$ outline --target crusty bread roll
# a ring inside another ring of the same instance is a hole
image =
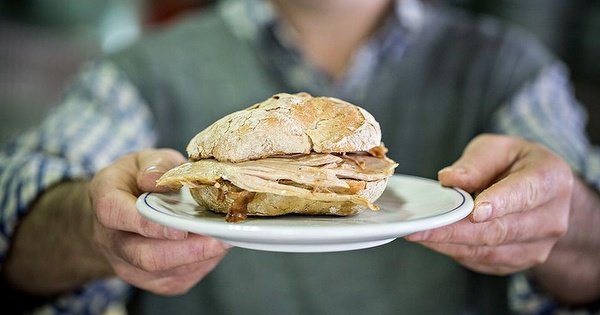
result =
[[[186,148],[191,161],[208,158],[214,158],[220,161],[238,162],[263,158],[274,155],[319,153],[367,151],[381,144],[381,132],[379,124],[372,115],[361,108],[339,99],[328,97],[313,97],[306,93],[290,94],[280,93],[247,109],[235,112],[222,118],[194,137]]]
[[[200,205],[217,212],[227,213],[226,219],[230,222],[243,221],[247,215],[262,216],[277,216],[291,213],[317,215],[354,215],[368,208],[378,210],[373,203],[384,191],[388,177],[392,175],[397,164],[385,156],[386,150],[381,141],[381,131],[378,123],[368,112],[347,102],[332,97],[313,97],[307,93],[291,94],[280,93],[247,109],[236,112],[222,118],[195,136],[187,146],[190,162],[168,171],[158,180],[157,185],[167,186],[175,190],[184,185],[189,187],[193,197]]]

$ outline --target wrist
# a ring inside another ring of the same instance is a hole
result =
[[[87,191],[87,182],[80,180],[60,183],[46,190],[31,206],[27,214],[23,218],[15,232],[2,270],[3,276],[10,287],[21,292],[37,296],[51,296],[71,290],[78,287],[91,280],[108,276],[110,268],[105,260],[93,244],[93,224],[95,216],[91,208]]]
[[[596,191],[583,182],[579,177],[574,182],[569,220],[569,231],[555,245],[546,262],[532,269],[532,273],[539,287],[558,300],[567,305],[583,305],[600,302],[600,268],[598,264],[600,260],[600,253],[598,249],[600,245],[600,230],[596,227],[600,226],[600,196]]]

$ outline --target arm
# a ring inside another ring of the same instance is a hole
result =
[[[86,192],[87,182],[80,180],[61,183],[49,189],[37,200],[20,223],[13,237],[11,250],[4,263],[3,275],[10,286],[19,291],[35,296],[43,296],[48,297],[74,289],[94,279],[112,276],[112,271],[105,258],[97,252],[92,240],[94,215]]]
[[[574,183],[573,192],[571,200],[571,210],[569,222],[570,227],[566,235],[557,242],[545,263],[533,268],[532,274],[540,288],[556,298],[566,304],[575,305],[597,302],[600,298],[600,197],[597,191],[590,187],[579,178]]]
[[[214,239],[199,235],[189,235],[184,232],[164,227],[143,218],[135,208],[135,198],[143,191],[165,191],[154,187],[155,180],[165,171],[186,161],[179,153],[171,150],[146,150],[125,156],[99,172],[88,185],[85,181],[62,182],[45,192],[34,205],[19,227],[15,235],[11,252],[5,263],[5,275],[10,284],[15,288],[33,295],[50,296],[75,289],[92,280],[117,275],[124,280],[138,287],[162,294],[175,294],[185,292],[211,270],[222,258],[228,247]]]
[[[38,127],[21,136],[17,141],[0,153],[0,194],[2,238],[0,244],[3,279],[16,291],[21,290],[32,295],[49,297],[50,304],[45,306],[52,313],[52,303],[58,304],[62,311],[98,313],[109,303],[123,298],[126,288],[121,282],[105,278],[116,274],[135,285],[162,293],[176,293],[185,290],[183,286],[163,287],[156,276],[153,283],[151,275],[170,269],[179,262],[168,261],[155,266],[150,262],[166,245],[158,246],[156,253],[151,250],[156,244],[171,238],[186,238],[181,244],[195,244],[196,249],[190,253],[207,253],[196,257],[210,259],[213,255],[197,244],[206,244],[215,249],[214,256],[222,255],[226,246],[212,239],[202,239],[158,226],[141,219],[135,208],[135,199],[142,191],[155,189],[153,183],[161,170],[181,163],[184,157],[169,150],[129,152],[153,146],[155,140],[150,113],[135,89],[117,69],[109,64],[99,63],[86,70],[70,89],[62,105]]]
[[[150,114],[137,94],[115,67],[104,63],[95,63],[87,66],[70,86],[62,102],[40,125],[25,132],[0,152],[0,224],[2,228],[0,247],[0,262],[2,269],[3,290],[15,296],[11,301],[22,299],[26,307],[38,307],[51,314],[55,312],[54,305],[66,311],[85,310],[91,313],[97,313],[108,304],[122,298],[128,289],[122,282],[106,278],[86,284],[74,293],[67,290],[73,284],[65,280],[65,286],[45,282],[45,287],[37,287],[41,281],[47,281],[65,274],[68,268],[45,270],[33,269],[36,261],[42,263],[48,260],[53,263],[63,255],[73,255],[63,250],[89,249],[86,238],[60,238],[61,241],[74,242],[69,244],[55,242],[66,230],[70,234],[91,231],[77,229],[80,225],[90,227],[92,221],[69,221],[74,214],[77,219],[85,220],[89,212],[71,213],[83,210],[85,199],[68,199],[83,196],[59,187],[64,182],[79,192],[85,191],[84,187],[75,187],[88,181],[92,175],[112,160],[132,149],[151,146],[154,141]],[[30,246],[42,247],[46,245],[63,247],[45,247],[51,256],[41,258],[25,256],[35,253],[42,248],[24,249]],[[102,294],[101,303],[94,305],[90,303],[95,294]],[[31,298],[48,304],[31,306]],[[45,226],[44,219],[51,219],[48,223],[60,225]],[[42,230],[27,230],[40,225],[44,226]],[[57,265],[68,267],[66,259]],[[78,274],[82,278],[88,278],[90,274]],[[29,279],[16,278],[27,274]],[[19,281],[34,281],[31,285]],[[62,225],[69,223],[79,224],[75,226]],[[47,206],[53,208],[37,211]],[[29,240],[20,238],[32,236]],[[75,241],[83,241],[79,246]],[[21,292],[15,288],[26,289]]]

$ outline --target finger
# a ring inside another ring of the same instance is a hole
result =
[[[142,191],[163,192],[169,191],[168,187],[156,186],[156,180],[167,171],[187,161],[183,155],[177,151],[169,149],[161,149],[159,150],[149,150],[141,151],[137,156],[137,161],[139,173],[137,175],[137,182],[138,186]]]
[[[147,150],[121,157],[112,165],[97,173],[89,188],[89,194],[99,222],[106,228],[137,233],[150,238],[179,240],[187,238],[187,232],[166,227],[150,221],[141,216],[135,207],[136,198],[140,195],[142,191],[136,182],[136,177],[145,170],[154,165],[158,168],[176,164],[183,158],[178,152],[172,150],[165,149],[161,150]],[[145,179],[141,176],[142,185],[145,181],[155,182],[151,179]],[[140,167],[147,167],[139,172]]]
[[[561,236],[566,232],[568,221],[561,208],[548,205],[548,207],[542,207],[529,211],[521,213],[503,216],[483,223],[473,223],[467,218],[453,224],[439,228],[407,235],[406,239],[410,241],[446,244],[478,246],[496,246],[506,244],[537,241],[552,238],[556,239]]]
[[[489,186],[504,174],[511,166],[518,157],[519,140],[515,138],[510,138],[505,136],[491,135],[482,135],[475,138],[468,144],[460,158],[450,166],[439,171],[438,176],[439,180],[443,185],[459,187],[471,193],[479,191]]]
[[[227,252],[226,250],[213,257],[205,260],[192,262],[191,263],[177,266],[170,269],[155,271],[150,271],[144,270],[133,265],[129,262],[118,257],[113,256],[111,260],[114,271],[118,277],[131,284],[139,288],[163,295],[171,295],[184,293],[197,283],[205,276],[223,259]]]
[[[145,150],[140,152],[137,156],[137,169],[141,171],[137,176],[137,185],[141,191],[152,192],[166,192],[171,190],[167,187],[156,186],[156,181],[160,176],[170,169],[179,165],[187,161],[182,154],[177,151],[169,149],[161,149],[157,150]],[[158,225],[151,222],[137,214],[135,221],[140,222],[142,229],[141,235],[157,238],[156,236],[163,237],[172,240],[177,240],[186,239],[188,232]]]
[[[128,155],[118,160],[112,167],[108,167],[99,172],[89,186],[89,193],[92,206],[95,211],[97,220],[101,224],[101,228],[133,232],[150,238],[179,240],[187,238],[187,232],[166,227],[150,221],[140,215],[135,206],[136,201],[139,191],[135,183],[131,184],[134,173],[135,155]]]
[[[536,162],[534,167],[529,166],[518,169],[502,180],[485,190],[476,197],[474,210],[471,219],[476,222],[481,222],[504,216],[508,214],[521,212],[547,204],[551,201],[557,209],[555,220],[564,220],[568,214],[573,178],[571,172],[564,162],[555,159],[556,163],[549,158]]]
[[[209,261],[201,262],[197,262],[189,265],[178,267],[166,273],[157,274],[147,273],[150,279],[150,280],[138,287],[142,289],[147,290],[156,294],[168,296],[171,295],[179,295],[185,293],[194,286],[211,271],[212,271],[224,256],[224,253],[222,256],[214,258]]]
[[[211,271],[218,264],[225,254],[209,261],[201,262],[197,262],[189,265],[178,267],[167,272],[155,273],[145,271],[140,269],[134,268],[124,263],[115,263],[115,272],[119,278],[141,289],[161,295],[175,295],[182,294],[186,292],[195,285]]]
[[[135,233],[145,237],[156,239],[183,240],[188,236],[188,232],[172,228],[167,227],[151,221],[142,216],[135,207],[136,197],[127,192],[116,190],[108,194],[98,195],[95,199],[96,218],[99,224],[104,228]]]
[[[155,273],[166,272],[175,268],[192,264],[198,262],[204,262],[223,255],[231,246],[212,237],[194,234],[190,234],[188,238],[182,241],[160,240],[151,239],[130,233],[119,233],[117,237],[112,240],[112,247],[118,251],[114,252],[124,261],[137,268],[145,271]]]
[[[465,266],[475,271],[490,274],[501,275],[505,275],[528,269],[536,265],[545,262],[556,240],[543,240],[541,241],[518,244],[512,244],[500,246],[478,246],[432,243],[420,243],[424,246],[448,256]]]

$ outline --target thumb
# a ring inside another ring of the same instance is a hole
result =
[[[454,163],[438,172],[438,178],[442,185],[458,187],[472,193],[480,191],[486,188],[506,175],[519,155],[521,139],[498,135],[485,134],[475,138],[468,144],[460,158]]]
[[[167,171],[187,161],[183,155],[177,151],[170,149],[154,149],[141,151],[137,156],[138,171],[137,180],[138,187],[143,191],[150,192],[164,192],[169,191],[169,187],[164,187],[156,186],[156,180]]]

